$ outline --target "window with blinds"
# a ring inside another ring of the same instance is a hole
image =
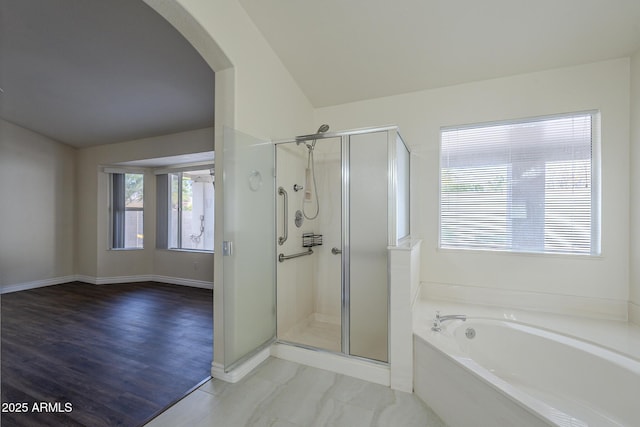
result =
[[[140,173],[111,173],[111,249],[142,249],[144,241],[144,174]]]
[[[578,254],[596,255],[600,253],[598,158],[597,140],[599,115],[596,111],[534,118],[515,121],[442,128],[440,154],[440,248],[492,250],[520,252]]]

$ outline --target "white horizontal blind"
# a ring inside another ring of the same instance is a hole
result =
[[[598,199],[594,194],[593,153],[594,113],[578,113],[545,117],[516,121],[441,129],[440,174],[440,248],[480,249],[546,253],[595,254],[599,252],[598,241],[597,214],[599,207],[595,205]]]

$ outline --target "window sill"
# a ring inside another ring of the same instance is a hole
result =
[[[210,250],[192,249],[186,249],[172,248],[168,248],[166,249],[161,249],[163,250],[171,252],[193,253],[206,254],[214,254],[214,251]]]
[[[553,258],[584,259],[602,259],[604,254],[583,254],[577,253],[573,254],[569,253],[533,252],[506,250],[488,249],[450,248],[437,247],[435,251],[445,253],[464,253],[486,255],[496,255],[517,256],[530,257]]]
[[[110,251],[142,251],[145,249],[143,248],[109,248]]]

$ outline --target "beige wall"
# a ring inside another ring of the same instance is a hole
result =
[[[629,142],[630,62],[627,58],[497,79],[318,109],[316,113],[316,124],[329,123],[334,130],[389,124],[399,124],[403,138],[412,148],[412,230],[415,237],[423,239],[422,254],[422,282],[595,298],[626,304],[629,290]],[[602,257],[553,256],[445,250],[438,250],[438,176],[439,130],[442,126],[500,120],[593,109],[601,110],[602,117]]]
[[[75,169],[76,149],[0,119],[0,194],[2,198],[0,205],[0,287],[30,284],[53,284],[75,274],[74,257],[75,193]]]
[[[155,177],[150,169],[145,175],[145,250],[109,251],[108,175],[102,172],[102,166],[127,161],[208,151],[213,149],[213,128],[204,129],[159,137],[82,149],[76,149],[5,121],[0,121],[0,193],[5,201],[13,201],[1,205],[2,228],[0,234],[0,285],[7,291],[74,280],[78,275],[82,279],[101,283],[134,276],[152,276],[197,284],[211,283],[213,278],[213,254],[155,250]]]
[[[109,250],[109,223],[108,200],[109,189],[108,174],[103,171],[103,167],[123,162],[209,151],[213,150],[213,128],[209,128],[158,137],[82,149],[78,151],[78,217],[80,218],[78,230],[78,274],[99,282],[110,281],[131,276],[154,275],[211,282],[213,277],[213,254],[187,253],[155,249],[156,205],[156,182],[152,170],[145,170],[145,217],[144,230],[145,238],[143,250]]]
[[[631,201],[630,238],[631,242],[630,247],[630,318],[637,323],[640,323],[640,50],[632,57],[631,70],[631,151],[630,162]]]

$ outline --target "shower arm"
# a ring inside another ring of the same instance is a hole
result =
[[[283,187],[279,187],[278,194],[284,196],[283,223],[283,236],[278,237],[278,244],[283,245],[288,238],[288,195],[286,191]]]

